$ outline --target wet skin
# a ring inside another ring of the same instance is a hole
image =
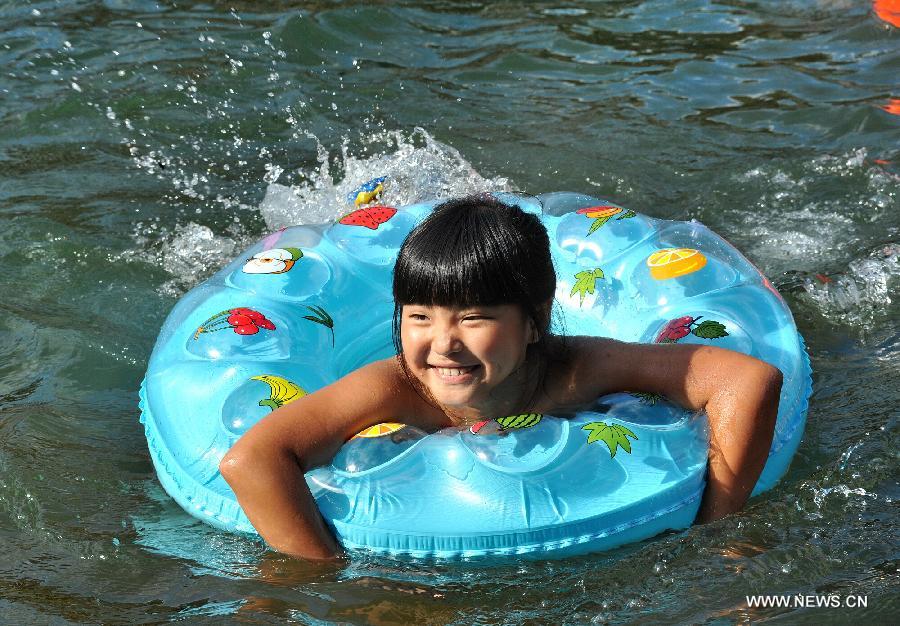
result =
[[[486,415],[503,415],[522,402],[524,394],[530,392],[525,364],[528,345],[538,340],[533,323],[525,317],[520,307],[513,305],[484,306],[459,309],[440,306],[406,305],[402,308],[401,341],[407,368],[445,412],[457,418],[474,418]]]
[[[709,475],[698,521],[710,521],[742,508],[766,461],[777,414],[782,378],[777,368],[743,354],[709,346],[669,344],[633,344],[597,337],[568,337],[565,359],[554,362],[538,392],[537,368],[527,359],[528,347],[537,337],[534,327],[517,305],[466,309],[408,306],[402,309],[401,338],[407,375],[396,357],[372,363],[311,394],[276,409],[247,432],[223,458],[219,468],[255,528],[273,549],[305,558],[330,559],[340,554],[340,548],[325,524],[304,478],[305,471],[330,462],[342,444],[360,431],[382,421],[400,421],[429,431],[527,411],[558,414],[561,410],[586,406],[604,394],[630,389],[663,395],[687,409],[707,411],[710,427]]]

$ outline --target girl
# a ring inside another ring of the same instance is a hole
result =
[[[326,387],[274,411],[245,434],[224,457],[219,467],[255,528],[273,549],[309,559],[334,559],[341,550],[318,511],[303,474],[330,461],[344,442],[360,431],[379,422],[403,422],[430,431],[518,413],[568,413],[587,407],[602,395],[627,389],[660,394],[689,409],[706,411],[710,426],[709,476],[697,521],[712,521],[742,508],[765,464],[773,434],[782,379],[779,369],[740,353],[706,346],[669,344],[634,344],[596,337],[559,337],[548,332],[556,283],[547,233],[539,218],[484,194],[445,202],[411,232],[400,249],[393,276],[395,307],[393,325],[397,357],[369,364]]]

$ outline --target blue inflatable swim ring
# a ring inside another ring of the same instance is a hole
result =
[[[706,420],[644,393],[620,393],[598,399],[595,406],[574,416],[516,415],[431,434],[400,424],[379,424],[346,443],[329,466],[310,471],[306,478],[321,512],[345,548],[422,557],[459,558],[492,555],[560,556],[603,550],[692,524],[704,486],[708,450]],[[402,240],[437,202],[399,208],[363,206],[329,226],[296,226],[268,236],[179,301],[164,324],[141,388],[141,411],[151,456],[163,487],[187,512],[212,525],[233,532],[256,533],[218,470],[219,460],[245,431],[276,407],[322,387],[371,361],[391,356],[391,270]],[[780,408],[769,458],[753,494],[771,488],[785,472],[802,436],[811,384],[809,362],[788,307],[768,280],[730,244],[700,224],[657,220],[587,196],[559,193],[529,198],[499,196],[541,216],[549,234],[558,277],[557,308],[568,334],[602,335],[635,342],[708,343],[749,354],[775,365],[785,374]]]

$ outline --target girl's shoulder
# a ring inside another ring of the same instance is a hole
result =
[[[574,376],[580,373],[595,373],[604,369],[627,355],[630,347],[634,345],[608,338],[592,336],[568,336],[555,338],[548,346],[546,359],[548,368],[562,372],[569,376]]]
[[[404,370],[398,357],[393,356],[366,365],[340,379],[334,383],[336,395],[345,397],[351,394],[356,397],[360,409],[377,416],[383,421],[394,421],[418,426],[425,429],[438,429],[446,426],[446,415],[427,400],[422,390],[418,389]]]
[[[588,336],[556,337],[549,347],[546,363],[545,392],[550,406],[571,409],[592,404],[599,396],[616,391],[622,391],[622,385],[641,364],[641,344],[633,344],[607,338]]]

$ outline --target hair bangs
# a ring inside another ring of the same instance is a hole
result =
[[[459,215],[461,223],[449,233],[442,230],[423,240],[410,242],[416,249],[416,256],[407,255],[399,260],[394,272],[403,278],[395,282],[394,296],[397,304],[416,304],[461,307],[515,303],[520,302],[524,295],[519,287],[522,277],[511,251],[514,247],[503,241],[489,224],[465,223],[480,221],[469,215]]]
[[[527,213],[515,205],[507,205],[487,193],[449,200],[437,206],[408,236],[401,246],[394,269],[393,282],[394,309],[393,326],[394,342],[399,355],[403,353],[400,338],[402,306],[413,304],[459,308],[512,304],[520,306],[524,314],[533,321],[542,337],[549,332],[549,304],[555,292],[556,278],[551,257],[547,231],[537,216]]]

